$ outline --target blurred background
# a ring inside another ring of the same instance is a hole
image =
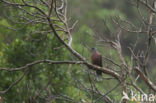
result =
[[[115,86],[118,82],[109,76],[103,73],[103,77],[109,79],[105,79],[101,82],[96,82],[94,71],[88,71],[87,67],[80,65],[59,65],[43,64],[39,64],[30,68],[29,73],[25,76],[23,80],[14,87],[6,94],[2,95],[4,103],[42,103],[46,101],[46,103],[70,103],[64,99],[71,99],[71,103],[88,103],[92,103],[92,97],[95,101],[99,95],[97,92],[95,95],[90,95],[90,90],[92,87],[90,84],[90,78],[92,78],[100,92],[105,93]],[[69,25],[71,25],[76,21],[78,21],[73,30],[72,31],[73,42],[72,43],[72,47],[90,61],[90,57],[91,53],[90,48],[97,47],[98,49],[105,58],[109,58],[113,60],[117,63],[120,63],[119,58],[116,51],[108,44],[103,41],[107,39],[115,41],[117,37],[118,32],[122,29],[112,21],[115,19],[124,27],[135,31],[136,30],[123,21],[129,21],[133,23],[137,29],[141,28],[144,29],[143,23],[138,11],[134,4],[129,1],[131,0],[68,0],[68,13]],[[31,24],[27,25],[16,22],[17,16],[21,14],[16,8],[12,8],[0,3],[0,67],[19,67],[27,64],[36,60],[46,59],[55,60],[78,60],[68,52],[56,38],[54,35],[38,33],[31,33],[40,30],[46,30],[47,26],[43,24]],[[122,52],[128,64],[131,60],[131,54],[128,47],[135,47],[134,52],[140,56],[140,61],[142,58],[141,54],[146,50],[147,40],[148,36],[144,33],[127,32],[126,30],[122,30],[120,37],[121,46],[123,51]],[[20,77],[23,73],[23,71],[18,72],[14,72],[0,71],[0,90],[4,90],[14,81]],[[156,51],[154,39],[152,39],[151,49],[148,62],[148,69],[150,76],[149,78],[154,82],[156,77]],[[118,88],[107,95],[116,103],[120,103],[122,96],[121,92],[121,87],[116,87]],[[148,22],[149,15],[149,11],[143,5],[140,9],[144,17]],[[146,87],[144,82],[140,80],[137,84],[144,90],[149,91]],[[111,67],[110,63],[104,60],[103,61],[104,67]],[[153,30],[156,29],[156,26],[154,26],[156,18],[154,18],[153,23]],[[102,99],[96,103],[108,103]],[[34,100],[36,102],[28,102]],[[79,101],[77,102],[73,102],[73,100]],[[94,74],[89,76],[89,73]]]
[[[71,21],[75,21],[78,20],[78,22],[76,26],[73,31],[74,43],[77,44],[75,49],[79,49],[78,47],[82,48],[82,44],[85,44],[91,47],[95,46],[99,48],[103,54],[104,55],[113,55],[112,50],[111,48],[106,45],[102,45],[99,43],[100,39],[99,38],[103,39],[102,40],[106,39],[110,38],[108,39],[114,40],[116,37],[119,30],[119,26],[114,23],[113,20],[116,17],[120,17],[120,19],[124,21],[128,21],[134,24],[138,29],[141,27],[144,29],[142,22],[142,18],[141,18],[137,9],[135,5],[128,0],[95,0],[88,0],[82,1],[84,0],[75,1],[69,0],[68,9],[68,15],[70,19],[71,17]],[[124,55],[130,57],[131,54],[127,47],[133,47],[137,40],[138,42],[135,49],[135,53],[141,54],[141,52],[144,52],[146,48],[148,36],[147,37],[146,33],[141,33],[138,35],[134,32],[127,32],[126,30],[122,30],[121,37],[121,42]],[[148,62],[148,64],[149,68],[154,68],[156,63],[155,54],[156,52],[154,38],[152,41],[151,47],[150,58]],[[147,22],[148,22],[149,14],[149,10],[145,8],[146,7],[141,5],[140,8],[142,10],[140,10],[146,21]],[[135,31],[135,29],[131,28],[129,25],[118,20],[121,25],[126,28],[130,28],[129,30]],[[155,17],[153,20],[153,25],[152,27],[154,31],[156,28],[154,25],[155,23]],[[107,28],[108,26],[109,30]]]

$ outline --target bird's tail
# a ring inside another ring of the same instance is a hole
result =
[[[97,77],[97,81],[102,81],[102,72],[98,70],[96,71]]]

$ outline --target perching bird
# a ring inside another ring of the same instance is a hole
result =
[[[92,64],[102,67],[102,55],[98,52],[97,48],[92,48],[92,52],[91,57]],[[97,73],[98,78],[102,78],[102,72],[100,70],[96,70],[96,75]]]

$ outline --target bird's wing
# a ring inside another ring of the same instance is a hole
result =
[[[98,52],[94,52],[91,57],[92,63],[95,65],[102,67],[102,55]]]
[[[99,66],[102,67],[102,55],[100,53],[99,57],[100,61],[99,59],[100,63]]]

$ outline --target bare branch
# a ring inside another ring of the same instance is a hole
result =
[[[0,91],[0,94],[5,94],[6,93],[12,88],[20,82],[24,77],[27,73],[27,71],[25,71],[21,77],[20,77],[14,82],[5,90],[4,91]]]
[[[31,63],[29,63],[24,66],[16,68],[1,68],[0,66],[0,71],[4,70],[9,71],[18,71],[28,68],[37,64],[43,63],[56,64],[84,64],[84,62],[82,61],[59,61],[45,60],[39,60]]]
[[[147,76],[142,73],[138,68],[135,68],[135,69],[142,79],[142,81],[143,79],[145,83],[155,92],[156,92],[156,87],[147,77]]]

